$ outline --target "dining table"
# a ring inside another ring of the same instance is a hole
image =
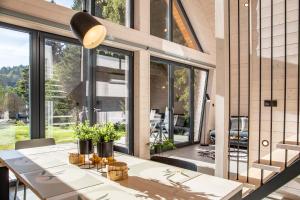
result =
[[[61,144],[17,150],[6,150],[0,151],[0,200],[9,200],[9,170],[28,188],[39,198],[43,200],[131,200],[139,199],[154,200],[195,200],[199,199],[226,200],[237,200],[242,198],[242,189],[243,185],[241,183],[173,166],[135,157],[124,153],[114,152],[114,159],[119,162],[125,162],[128,167],[128,178],[120,181],[113,181],[108,179],[105,170],[94,167],[79,166],[69,163],[69,153],[77,152],[77,145],[71,143],[67,144]]]

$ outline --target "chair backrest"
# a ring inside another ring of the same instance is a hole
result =
[[[46,146],[55,145],[55,140],[52,138],[45,138],[41,139],[34,139],[30,140],[18,141],[15,143],[15,148],[16,150],[21,149],[31,148],[38,147]]]
[[[151,108],[150,115],[150,120],[154,120],[156,112],[156,110],[152,109]]]
[[[151,160],[154,161],[166,164],[171,165],[182,168],[194,171],[197,171],[197,165],[193,163],[182,160],[160,156],[153,156],[152,155]]]

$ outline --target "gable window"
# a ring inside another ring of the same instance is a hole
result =
[[[151,15],[150,24],[150,32],[151,34],[160,38],[169,40],[196,50],[202,51],[201,46],[191,25],[189,21],[186,13],[180,0],[150,0],[150,11]]]

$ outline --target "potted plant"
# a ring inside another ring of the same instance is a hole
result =
[[[97,152],[99,157],[112,157],[113,155],[113,145],[114,141],[118,140],[124,135],[123,132],[118,131],[113,123],[109,122],[101,125],[95,125],[94,129],[95,129],[94,141],[97,143]]]
[[[165,141],[156,142],[158,143],[153,143],[150,148],[151,154],[158,154],[166,151],[175,149],[176,148],[174,144],[171,140],[163,140]]]
[[[79,153],[82,154],[90,154],[94,152],[93,143],[94,128],[89,125],[89,122],[83,122],[85,123],[81,123],[75,126],[74,131],[75,136],[78,140],[79,148]]]

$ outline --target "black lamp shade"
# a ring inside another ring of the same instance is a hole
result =
[[[72,18],[70,22],[70,25],[73,32],[85,48],[91,49],[96,47],[102,43],[105,38],[106,34],[106,28],[98,21],[92,16],[86,12],[77,12]]]

